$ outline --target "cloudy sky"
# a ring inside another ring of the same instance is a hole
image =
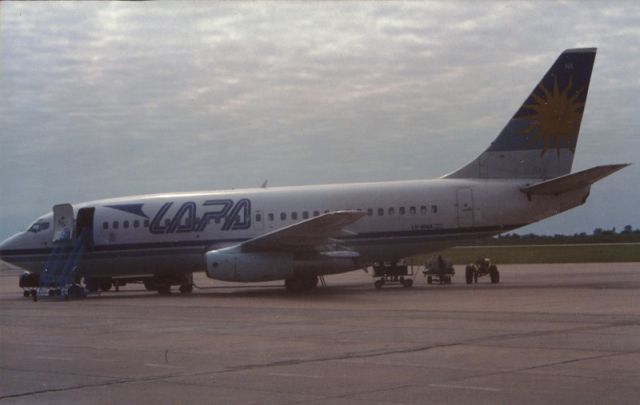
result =
[[[630,2],[583,2],[301,3],[0,3],[0,240],[24,228],[36,217],[50,210],[53,204],[151,192],[203,190],[259,186],[266,178],[271,186],[433,178],[460,167],[486,148],[563,49],[582,46],[599,48],[574,166],[575,171],[599,164],[630,162],[634,165],[595,185],[587,205],[524,229],[541,233],[570,233],[628,224],[640,227],[640,15],[640,3]]]

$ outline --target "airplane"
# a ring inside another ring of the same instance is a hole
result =
[[[627,166],[623,164],[602,165],[570,174],[596,53],[595,47],[564,50],[489,147],[470,163],[438,179],[288,187],[266,187],[220,191],[142,195],[70,204],[59,204],[28,227],[0,244],[0,258],[24,269],[36,279],[52,260],[72,261],[76,283],[82,276],[88,291],[105,290],[128,280],[142,280],[148,289],[168,294],[175,284],[186,294],[193,290],[193,272],[205,272],[210,279],[239,282],[283,281],[288,291],[308,291],[317,286],[319,276],[363,269],[377,262],[396,262],[411,256],[438,251],[483,237],[489,237],[513,230],[584,204],[593,183]]]

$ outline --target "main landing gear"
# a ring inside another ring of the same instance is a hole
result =
[[[285,286],[287,291],[295,293],[299,292],[303,292],[313,290],[318,284],[319,280],[318,276],[314,275],[296,275],[285,280]]]
[[[155,276],[144,280],[144,286],[149,291],[156,291],[162,295],[167,295],[171,293],[171,287],[174,285],[179,285],[179,290],[181,294],[189,294],[193,292],[193,287],[194,287],[192,274],[185,274],[187,275],[169,276]]]

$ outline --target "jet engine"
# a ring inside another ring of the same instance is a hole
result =
[[[208,277],[222,281],[249,282],[269,281],[285,279],[293,276],[294,270],[293,256],[289,253],[281,252],[268,252],[244,253],[232,248],[209,251],[205,254],[206,260],[206,272]]]

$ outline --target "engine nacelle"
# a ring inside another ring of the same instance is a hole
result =
[[[215,279],[224,281],[245,282],[254,282],[279,280],[292,277],[294,272],[294,264],[292,255],[289,253],[273,252],[253,253],[242,253],[233,248],[210,251],[206,253],[206,272],[208,277]]]

